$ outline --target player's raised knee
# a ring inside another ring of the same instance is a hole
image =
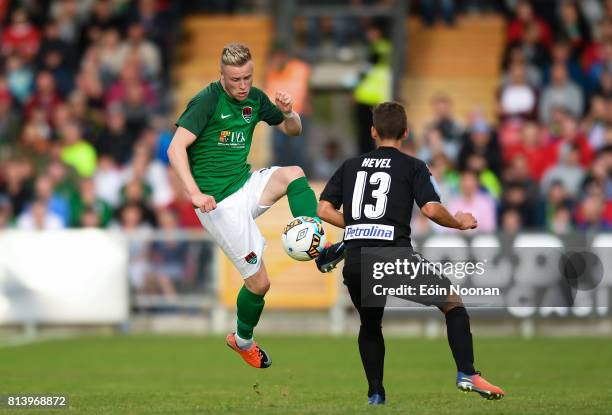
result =
[[[302,168],[298,166],[286,166],[288,167],[284,167],[285,171],[286,178],[289,183],[296,179],[306,176]]]
[[[250,291],[254,293],[260,295],[265,295],[270,288],[270,282],[268,278],[262,279],[264,278],[256,278],[250,277],[245,280],[245,284]]]

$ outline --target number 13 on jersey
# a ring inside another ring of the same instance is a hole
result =
[[[358,171],[356,177],[352,201],[352,207],[351,211],[353,219],[358,220],[361,218],[362,210],[365,217],[369,219],[379,219],[384,216],[387,204],[387,194],[389,191],[391,183],[391,176],[385,172],[376,172],[371,175],[368,181],[368,173],[365,171]],[[372,196],[375,200],[375,204],[369,203],[362,207],[364,194],[367,182],[372,185],[377,186],[372,192]]]

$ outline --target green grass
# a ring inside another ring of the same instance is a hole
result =
[[[597,414],[612,413],[612,343],[605,339],[540,339],[528,341],[517,339],[480,339],[476,343],[477,366],[489,380],[504,387],[509,396],[500,401],[487,401],[474,394],[463,394],[454,388],[454,366],[445,339],[436,340],[388,338],[385,383],[389,402],[385,407],[367,407],[365,382],[354,338],[303,337],[260,337],[273,357],[274,365],[266,370],[251,369],[225,346],[222,338],[129,336],[124,337],[90,337],[44,342],[0,349],[0,394],[53,393],[69,394],[70,410],[0,410],[2,414],[54,413],[87,414],[340,414],[520,414]]]

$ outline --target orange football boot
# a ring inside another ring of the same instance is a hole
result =
[[[254,341],[250,348],[246,350],[239,348],[236,342],[235,333],[230,333],[226,338],[226,342],[227,346],[237,352],[243,359],[247,364],[256,368],[266,368],[270,366],[272,362],[268,354]]]

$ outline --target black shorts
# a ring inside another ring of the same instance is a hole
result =
[[[402,294],[388,294],[394,297],[404,300],[429,306],[443,307],[448,301],[451,281],[446,277],[430,270],[418,273],[412,278],[400,278],[382,281],[374,279],[372,273],[363,257],[353,253],[347,255],[343,270],[343,281],[349,290],[352,300],[360,299],[360,307],[385,307],[387,295],[384,295],[383,288],[394,289],[394,293],[402,292]],[[429,263],[417,253],[410,249],[408,256],[412,257],[414,261]],[[413,287],[411,293],[408,287]],[[404,305],[409,308],[410,303]]]

